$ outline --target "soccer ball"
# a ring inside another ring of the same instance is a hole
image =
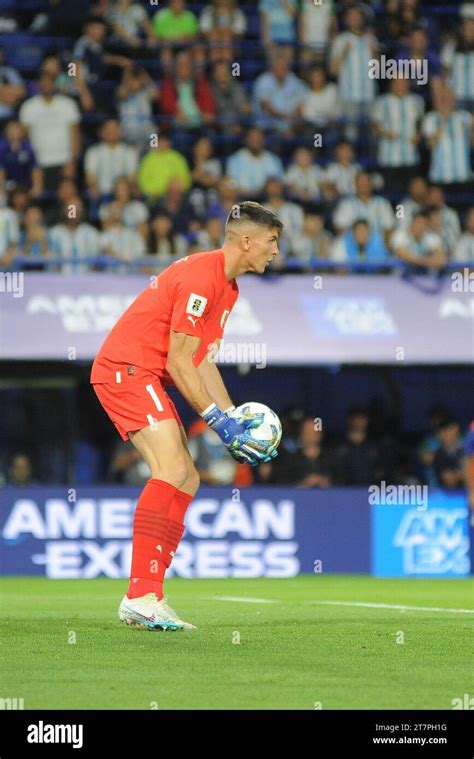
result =
[[[250,418],[262,419],[261,424],[253,428],[247,429],[252,438],[266,446],[267,455],[277,448],[280,443],[282,434],[282,426],[279,418],[272,409],[265,405],[257,402],[247,402],[237,407],[230,415],[240,422]]]

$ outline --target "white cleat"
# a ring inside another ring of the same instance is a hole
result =
[[[125,595],[120,605],[118,614],[121,621],[135,627],[145,627],[153,630],[157,629],[173,631],[183,629],[185,625],[174,613],[171,615],[168,610],[169,608],[162,602],[166,599],[159,601],[154,593],[149,593],[141,597],[130,599]]]
[[[181,624],[184,629],[197,629],[195,625],[184,621],[180,619],[174,610],[166,603],[167,597],[165,596],[158,604],[162,609],[164,614],[177,623]]]

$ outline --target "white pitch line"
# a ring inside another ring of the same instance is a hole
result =
[[[223,596],[214,596],[210,597],[206,597],[206,600],[228,601],[233,602],[259,603],[280,603],[280,600],[271,599],[255,598],[245,597]]]
[[[381,608],[408,611],[448,612],[474,614],[474,609],[451,608],[435,607],[430,607],[403,605],[393,605],[380,603],[358,602],[351,602],[326,600],[318,601],[308,600],[303,602],[305,603],[324,605],[350,606],[354,607],[377,608]]]

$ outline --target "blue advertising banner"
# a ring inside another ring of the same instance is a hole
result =
[[[460,577],[468,575],[471,568],[468,505],[464,494],[446,494],[440,491],[430,491],[427,505],[384,504],[372,506],[372,572],[375,576],[396,577]]]
[[[186,515],[186,529],[169,574],[185,577],[291,577],[303,572],[366,573],[370,571],[369,509],[366,490],[331,490],[325,491],[284,488],[253,487],[238,491],[225,488],[201,488],[198,496],[191,504]],[[0,493],[1,543],[0,574],[5,575],[35,575],[56,578],[128,577],[131,560],[131,541],[133,514],[139,491],[133,488],[101,487],[73,489],[36,487],[27,489],[6,488]]]
[[[471,567],[468,510],[465,495],[433,491],[416,505],[406,505],[402,502],[375,504],[367,488],[317,490],[280,487],[255,487],[239,489],[202,487],[186,513],[186,529],[169,573],[185,578],[268,577],[291,577],[303,573],[363,573],[391,577],[460,577],[468,575]],[[31,575],[61,578],[128,577],[131,561],[131,543],[133,515],[139,491],[134,488],[113,486],[70,489],[62,487],[6,488],[0,492],[0,575]]]

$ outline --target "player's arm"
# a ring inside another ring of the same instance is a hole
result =
[[[171,329],[167,363],[166,369],[172,378],[176,386],[188,403],[200,414],[211,405],[214,401],[210,394],[203,377],[194,366],[193,357],[199,347],[201,337],[176,332]]]
[[[210,347],[208,352],[197,368],[197,370],[203,380],[208,391],[218,406],[225,411],[234,406],[226,388],[220,372],[215,361],[215,356],[219,347],[220,341],[218,338]]]

